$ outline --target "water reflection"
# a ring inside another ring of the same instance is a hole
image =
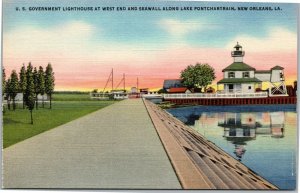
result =
[[[240,162],[242,158],[246,151],[245,146],[246,145],[243,145],[235,144],[235,148],[234,153],[237,157]]]
[[[241,107],[205,107],[200,106],[194,107],[171,109],[168,110],[171,114],[192,127],[209,140],[213,142],[225,151],[246,165],[260,175],[276,185],[281,189],[294,189],[296,186],[296,171],[297,135],[297,115],[295,105],[292,109],[290,106],[271,105],[269,106],[258,106],[252,109]]]
[[[245,153],[246,149],[247,141],[254,140],[257,135],[269,135],[275,138],[284,138],[284,130],[285,116],[284,112],[269,112],[267,113],[223,113],[223,115],[218,117],[218,126],[224,128],[224,133],[223,137],[228,141],[232,142],[234,145],[234,150],[233,152],[240,161]]]

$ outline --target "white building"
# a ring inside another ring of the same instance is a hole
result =
[[[225,93],[254,93],[260,91],[262,88],[262,82],[269,82],[269,96],[287,96],[286,86],[284,82],[283,67],[279,66],[274,67],[269,70],[257,70],[254,68],[243,62],[243,58],[246,52],[242,50],[242,46],[238,44],[234,47],[234,51],[231,52],[231,56],[233,57],[234,62],[230,65],[222,70],[223,74],[223,79],[217,82],[218,85],[223,84]]]
[[[39,101],[43,101],[41,100],[47,101],[49,100],[49,96],[46,94],[42,95],[40,94],[39,93],[37,97]],[[23,93],[17,93],[16,97],[15,98],[15,102],[23,102]],[[4,94],[3,100],[7,100],[6,94]]]
[[[114,91],[116,92],[112,92],[111,95],[113,99],[120,99],[118,100],[123,99],[128,99],[128,93],[127,93],[123,91],[124,92],[120,91]]]

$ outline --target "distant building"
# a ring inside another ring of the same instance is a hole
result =
[[[149,88],[141,88],[140,91],[141,94],[148,94],[149,90]]]
[[[132,87],[131,89],[131,93],[137,93],[138,91],[139,90],[135,87]]]
[[[17,93],[17,95],[15,97],[15,102],[23,102],[23,93]],[[46,101],[49,100],[49,96],[46,94],[43,95],[39,94],[38,94],[37,98],[39,99],[37,100],[42,100]],[[3,100],[7,100],[7,96],[4,92],[4,95]]]
[[[171,94],[178,93],[184,93],[188,94],[192,92],[187,88],[185,87],[181,87],[175,88],[177,87],[173,87],[169,89],[168,93],[173,93]]]
[[[168,92],[169,92],[169,89],[172,88],[177,88],[184,87],[182,83],[182,80],[180,79],[166,79],[168,80],[164,80],[163,87],[164,90]]]
[[[125,99],[129,98],[128,93],[124,92],[122,93],[112,93],[112,98],[115,99]]]
[[[242,50],[242,46],[238,44],[234,47],[234,51],[231,52],[231,56],[233,57],[234,61],[232,64],[222,70],[223,74],[223,79],[217,82],[217,85],[224,84],[224,93],[253,93],[257,91],[262,91],[262,82],[269,82],[269,95],[271,96],[276,95],[287,96],[287,91],[286,86],[284,80],[283,67],[279,66],[275,66],[269,70],[257,70],[249,65],[243,62],[243,58],[246,52]]]
[[[126,90],[113,90],[109,93],[109,97],[112,99],[127,99],[128,97],[128,92],[127,94]]]

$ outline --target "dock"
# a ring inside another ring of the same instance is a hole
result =
[[[193,130],[151,102],[143,99],[128,99],[116,103],[80,118],[3,149],[3,188],[69,188],[92,189],[277,189],[277,187],[267,181]]]

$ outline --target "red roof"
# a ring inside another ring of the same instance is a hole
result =
[[[177,88],[170,88],[168,92],[171,93],[184,93],[189,89],[185,87],[179,87]]]

